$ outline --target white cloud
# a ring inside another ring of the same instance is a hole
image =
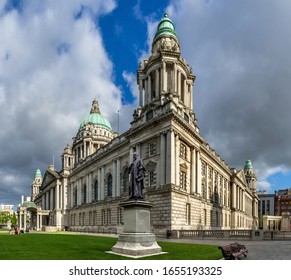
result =
[[[257,189],[260,190],[267,190],[267,191],[271,189],[272,186],[270,182],[266,181],[258,181],[257,184]]]
[[[99,101],[101,112],[110,119],[114,118],[117,111],[121,106],[121,90],[112,82],[113,66],[104,47],[102,38],[98,25],[99,16],[109,13],[116,7],[115,1],[78,0],[68,1],[40,1],[28,0],[23,2],[22,11],[12,10],[0,14],[0,115],[1,119],[0,146],[0,170],[2,174],[2,189],[13,183],[11,178],[22,172],[32,177],[37,167],[44,171],[51,162],[53,155],[58,159],[67,144],[76,133],[80,122],[89,113],[92,101],[95,97]],[[24,193],[31,183],[27,178],[17,188]],[[0,12],[5,2],[0,0]],[[116,113],[111,109],[116,107]]]

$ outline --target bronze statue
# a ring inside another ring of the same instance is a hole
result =
[[[130,178],[129,181],[129,199],[144,199],[143,195],[144,183],[144,178],[145,172],[146,170],[142,160],[141,160],[136,152],[134,152],[133,155],[133,161],[130,166],[129,169]]]

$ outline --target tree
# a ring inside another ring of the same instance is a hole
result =
[[[2,225],[6,226],[8,221],[10,220],[10,216],[9,212],[5,211],[0,211],[0,225]]]
[[[14,229],[17,225],[18,220],[15,213],[15,212],[13,212],[13,216],[11,218],[11,225]]]

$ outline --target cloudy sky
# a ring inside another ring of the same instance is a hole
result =
[[[197,78],[194,88],[194,110],[198,118],[201,134],[229,165],[238,168],[243,168],[245,161],[251,159],[259,181],[259,189],[265,189],[272,194],[276,189],[291,188],[291,112],[290,108],[291,100],[291,30],[291,0],[274,1],[270,0],[176,0],[162,1],[130,0],[126,1],[78,0],[63,1],[55,0],[0,0],[0,203],[19,204],[22,195],[29,196],[31,183],[36,169],[40,167],[42,174],[53,161],[58,170],[60,166],[60,156],[67,143],[71,144],[81,121],[89,113],[92,101],[95,97],[99,102],[101,111],[111,122],[114,130],[118,130],[118,110],[120,118],[120,134],[128,129],[137,100],[136,71],[139,60],[149,55],[152,39],[158,23],[166,10],[174,23],[182,48],[182,55],[192,67]]]

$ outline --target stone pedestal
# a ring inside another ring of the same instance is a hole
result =
[[[282,212],[281,230],[282,231],[290,231],[290,213],[288,212]]]
[[[120,254],[135,257],[140,257],[150,255],[161,254],[161,247],[157,244],[155,236],[150,229],[150,209],[153,205],[147,201],[139,200],[129,200],[120,204],[120,206],[124,208],[124,226],[123,233],[120,234],[117,242],[112,249],[112,253]]]

